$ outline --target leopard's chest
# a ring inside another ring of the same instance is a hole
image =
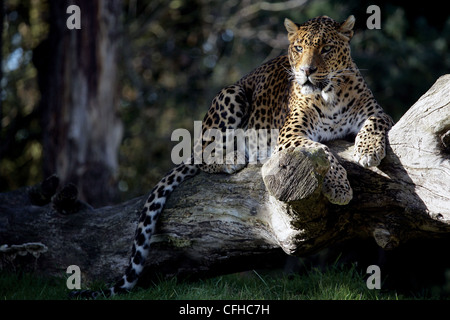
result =
[[[325,117],[320,117],[316,125],[315,135],[312,140],[319,141],[327,141],[347,137],[353,130],[353,124],[348,114],[336,114],[331,116]]]
[[[323,97],[318,96],[313,103],[309,106],[312,110],[315,116],[311,118],[314,120],[311,139],[320,142],[343,138],[355,132],[355,107],[354,109],[355,99],[350,97],[336,99],[335,103],[331,105],[324,101]]]

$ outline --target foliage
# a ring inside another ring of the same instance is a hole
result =
[[[46,36],[48,30],[45,22],[46,4],[33,1],[25,1],[11,0],[6,3],[3,20],[2,49],[2,67],[0,117],[0,191],[14,189],[24,185],[33,184],[42,179],[41,170],[42,148],[40,139],[41,127],[37,105],[40,95],[36,80],[37,74],[32,62],[32,51]]]
[[[318,15],[325,14],[342,21],[351,13],[357,18],[356,31],[352,44],[353,56],[381,105],[397,120],[450,66],[448,52],[450,37],[450,21],[445,14],[431,9],[417,9],[417,4],[392,1],[353,1],[318,0],[314,1],[296,0],[269,2],[254,0],[235,1],[203,0],[155,0],[149,1],[123,0],[123,31],[121,39],[122,57],[119,67],[121,86],[119,112],[126,129],[119,155],[121,167],[117,180],[124,199],[146,193],[171,166],[170,152],[175,143],[170,140],[171,132],[176,128],[193,129],[193,120],[201,120],[216,92],[222,87],[232,83],[264,61],[283,53],[287,45],[283,21],[285,17],[301,22]],[[33,50],[47,35],[48,4],[46,0],[6,0],[5,4],[4,27],[2,36],[3,76],[1,81],[0,136],[0,192],[35,183],[42,179],[41,168],[42,154],[40,117],[42,110],[38,109],[39,94],[36,71],[32,63]],[[381,30],[368,30],[366,26],[368,15],[365,10],[372,3],[381,8]]]

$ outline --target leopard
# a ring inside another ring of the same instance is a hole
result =
[[[322,148],[331,166],[323,179],[322,194],[333,205],[346,205],[353,199],[353,192],[345,169],[324,142],[354,136],[354,161],[364,168],[378,166],[386,154],[387,133],[394,123],[391,117],[380,107],[351,56],[350,42],[354,34],[355,17],[351,14],[345,21],[339,22],[327,16],[318,16],[299,25],[286,17],[284,24],[289,42],[287,53],[267,61],[233,84],[222,89],[214,98],[202,122],[202,134],[206,135],[214,129],[225,134],[229,130],[278,130],[276,141],[267,140],[271,147],[257,156],[261,158],[273,156],[283,150],[294,148]],[[129,264],[120,280],[108,289],[99,291],[83,290],[74,292],[72,296],[95,298],[102,294],[107,297],[132,290],[143,271],[145,262],[150,250],[150,240],[156,229],[158,219],[170,194],[181,183],[200,172],[233,174],[247,166],[249,155],[246,150],[219,153],[227,160],[211,162],[204,159],[198,164],[192,158],[203,153],[216,140],[210,137],[196,142],[193,147],[193,156],[173,168],[157,183],[150,193],[140,215],[133,242]]]

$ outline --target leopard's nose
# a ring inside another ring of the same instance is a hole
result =
[[[317,67],[313,66],[305,66],[307,67],[303,67],[299,68],[304,72],[304,74],[308,77],[312,74],[317,71]]]

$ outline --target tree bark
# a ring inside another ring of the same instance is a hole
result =
[[[117,71],[119,42],[121,30],[120,17],[122,9],[120,0],[103,0],[97,1],[81,0],[76,2],[80,9],[81,29],[69,29],[66,25],[66,21],[71,19],[71,13],[65,13],[73,1],[49,1],[49,38],[39,45],[34,52],[33,61],[38,70],[41,95],[42,124],[43,133],[44,175],[48,176],[56,172],[63,183],[74,183],[78,188],[80,198],[94,205],[110,204],[117,194],[115,180],[118,170],[118,151],[122,137],[122,125],[117,115]]]
[[[345,168],[354,192],[353,200],[346,206],[331,205],[321,193],[322,180],[329,166],[322,150],[288,150],[271,159],[263,165],[251,165],[234,175],[202,173],[185,182],[170,196],[152,240],[152,249],[146,265],[142,284],[156,273],[168,276],[178,275],[203,276],[227,273],[269,265],[285,254],[301,256],[341,242],[348,239],[373,237],[381,248],[387,250],[400,246],[412,239],[441,238],[450,233],[450,74],[440,78],[435,84],[402,118],[390,131],[386,157],[378,168],[361,168],[352,158],[353,143],[343,141],[334,141],[327,144]],[[58,192],[57,180],[54,176],[41,185],[0,195],[0,255],[3,266],[17,266],[25,257],[31,267],[44,273],[61,275],[69,265],[78,265],[83,273],[83,281],[98,279],[110,281],[121,275],[127,265],[137,220],[145,198],[141,197],[116,206],[93,209],[77,200],[75,190],[69,186]],[[19,254],[34,253],[20,258]]]

